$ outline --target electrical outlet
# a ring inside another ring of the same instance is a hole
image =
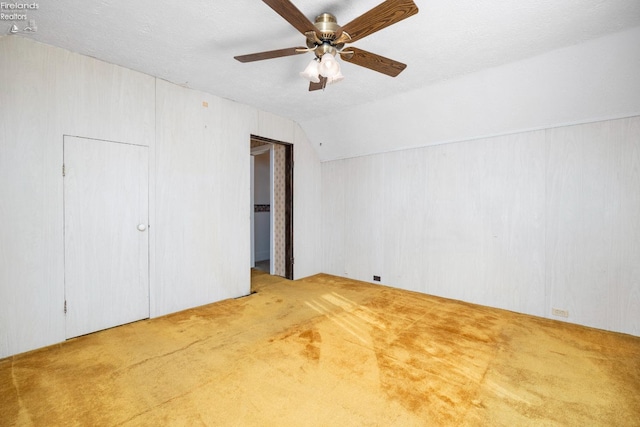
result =
[[[568,310],[564,310],[555,308],[552,308],[552,314],[556,316],[568,318],[569,317],[569,313]]]
[[[374,275],[373,278],[373,280],[379,282],[381,281],[381,277],[376,275]]]

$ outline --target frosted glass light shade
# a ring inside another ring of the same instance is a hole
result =
[[[320,82],[318,69],[319,68],[318,63],[314,58],[305,69],[303,72],[300,72],[300,76],[301,76],[313,83],[318,83]]]
[[[319,74],[323,76],[328,78],[332,78],[336,76],[340,73],[340,65],[335,59],[333,55],[329,53],[325,53],[322,57],[320,62],[319,69]]]
[[[344,80],[344,75],[340,72],[342,71],[338,70],[338,73],[333,77],[327,79],[327,83],[330,84],[338,83],[339,82],[343,80]]]

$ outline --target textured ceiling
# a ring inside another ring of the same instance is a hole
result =
[[[308,83],[298,75],[314,55],[307,54],[243,64],[232,58],[237,55],[304,45],[304,37],[260,0],[213,1],[209,0],[166,1],[158,0],[57,0],[39,3],[39,9],[28,12],[28,18],[36,20],[37,32],[20,35],[162,78],[172,82],[260,108],[300,122],[418,88],[445,79],[529,57],[614,32],[640,25],[640,0],[491,0],[414,0],[420,10],[418,14],[359,41],[354,46],[406,63],[408,68],[395,79],[352,64],[341,62],[345,80],[322,91],[307,92]],[[382,0],[294,0],[294,4],[311,20],[323,11],[333,13],[342,25],[377,5]],[[0,20],[0,31],[6,35],[12,22]]]

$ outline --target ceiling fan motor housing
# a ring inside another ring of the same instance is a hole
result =
[[[308,34],[307,45],[310,49],[313,49],[317,58],[321,58],[325,53],[329,53],[335,56],[344,46],[344,43],[335,44],[335,42],[337,33],[340,27],[335,16],[329,13],[323,13],[316,17],[314,25],[318,30],[319,34],[316,32]]]
[[[338,29],[337,18],[333,15],[328,13],[324,13],[316,17],[314,25],[319,30],[321,34],[319,37],[322,41],[330,41],[335,40],[336,36],[336,32]]]

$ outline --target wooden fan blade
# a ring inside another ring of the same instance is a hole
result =
[[[239,61],[243,63],[275,58],[294,55],[302,53],[306,53],[306,51],[301,49],[307,49],[304,47],[296,47],[292,48],[289,48],[270,51],[266,51],[262,52],[244,55],[236,56],[234,58]]]
[[[262,0],[265,3],[281,16],[301,33],[304,34],[311,31],[318,33],[318,31],[314,24],[294,5],[288,0]]]
[[[348,62],[394,77],[395,77],[406,68],[406,64],[401,63],[391,59],[353,47],[347,47],[341,54],[341,59]],[[350,54],[351,51],[354,54]]]
[[[320,82],[318,83],[310,82],[309,88],[309,92],[310,91],[320,90],[325,88],[327,83],[327,78],[322,76],[318,76],[320,77]]]
[[[342,27],[343,31],[349,34],[351,43],[360,39],[418,13],[418,8],[412,0],[387,0]]]

